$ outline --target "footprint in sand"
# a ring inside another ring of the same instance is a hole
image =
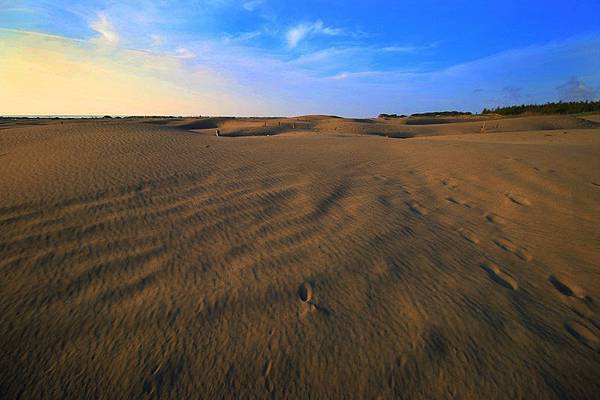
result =
[[[308,312],[317,311],[321,315],[329,317],[331,313],[329,308],[325,305],[319,304],[315,301],[314,296],[314,291],[311,284],[309,282],[305,282],[299,287],[298,291],[298,295],[301,301],[309,307],[302,307],[301,316],[306,316]]]
[[[477,244],[480,242],[478,238],[472,232],[463,230],[461,228],[460,232],[461,236],[465,239],[472,243]]]
[[[510,252],[514,254],[518,257],[525,261],[532,261],[533,258],[529,252],[524,248],[519,247],[512,242],[508,239],[504,238],[501,238],[494,241],[497,246],[506,251]]]
[[[589,328],[578,322],[573,321],[566,324],[565,323],[565,327],[568,332],[580,342],[586,345],[594,350],[600,350],[600,341],[597,335],[592,332]]]
[[[377,201],[382,205],[385,207],[390,207],[391,205],[391,203],[388,197],[383,195],[379,196],[378,195]]]
[[[531,203],[526,197],[518,195],[511,193],[507,193],[506,196],[509,199],[514,203],[523,206],[529,206],[532,204]]]
[[[481,266],[488,274],[491,279],[502,286],[509,289],[514,290],[518,289],[518,284],[516,280],[506,273],[501,270],[499,266],[494,263],[486,261],[481,264]]]
[[[454,180],[446,178],[441,181],[443,185],[447,187],[451,190],[455,189],[458,185],[456,184]]]
[[[573,311],[580,316],[586,318],[594,318],[594,316],[598,310],[594,300],[580,287],[567,280],[558,277],[554,275],[551,275],[548,280],[557,291],[568,298],[573,298],[579,301],[569,303]]]
[[[487,221],[493,224],[498,225],[504,225],[506,222],[506,220],[502,217],[498,215],[493,213],[490,213],[485,216],[485,217]]]
[[[461,198],[459,198],[452,196],[450,196],[446,198],[446,200],[455,204],[465,206],[463,207],[471,208],[471,205],[465,200]]]
[[[263,372],[263,377],[265,385],[265,387],[268,392],[272,392],[274,388],[271,380],[269,377],[273,365],[272,360],[268,360],[268,361],[265,365]]]
[[[583,290],[578,286],[559,278],[554,275],[549,276],[549,281],[554,287],[557,290],[562,294],[569,297],[573,296],[581,300],[585,300],[588,298]]]
[[[313,296],[313,291],[312,287],[309,282],[305,282],[300,286],[298,291],[298,295],[302,302],[307,303],[308,303],[312,300]]]
[[[265,364],[263,376],[267,377],[271,371],[272,367],[272,360],[267,360],[269,361]]]
[[[415,201],[411,201],[407,203],[408,207],[414,212],[422,216],[427,215],[428,212],[426,208],[425,208]]]

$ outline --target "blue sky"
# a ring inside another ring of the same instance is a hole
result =
[[[596,99],[600,98],[600,1],[429,1],[296,1],[268,0],[90,1],[0,0],[0,88],[0,114],[99,114],[292,115],[322,113],[355,116],[456,109],[474,111],[499,105],[562,100]]]

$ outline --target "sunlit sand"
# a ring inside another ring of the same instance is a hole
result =
[[[2,120],[0,137],[0,395],[5,398],[272,398],[592,398],[599,393],[600,231],[600,119],[598,115],[501,118],[474,116],[454,119],[414,118],[354,120],[323,116],[262,119],[204,119]]]

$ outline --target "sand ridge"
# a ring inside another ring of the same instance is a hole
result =
[[[352,120],[323,116],[310,116],[291,119],[162,119],[51,121],[6,126],[0,132],[0,389],[1,397],[57,398],[61,397],[134,398],[160,397],[255,398],[593,398],[600,390],[597,375],[600,365],[599,279],[600,130],[596,125],[580,124],[579,117],[532,117],[501,120],[507,131],[480,133],[481,121],[406,126],[406,121]],[[263,138],[265,120],[275,134]]]

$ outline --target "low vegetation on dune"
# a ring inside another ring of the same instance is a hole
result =
[[[507,106],[503,106],[492,108],[484,108],[481,113],[476,115],[485,115],[489,116],[494,114],[502,116],[513,116],[527,114],[533,115],[538,114],[546,115],[590,113],[600,112],[600,100],[595,101],[557,102],[551,102],[543,104],[526,104]],[[470,112],[460,111],[435,111],[433,112],[427,112],[410,114],[410,118],[421,118],[425,117],[429,118],[444,117],[458,117],[473,116],[474,114]],[[382,113],[377,117],[385,119],[407,118],[407,115]]]
[[[411,117],[430,117],[445,116],[443,117],[450,116],[465,116],[472,115],[472,113],[470,112],[458,111],[441,111],[437,112],[433,112],[415,113],[411,114]]]
[[[465,116],[472,115],[472,112],[454,111],[437,111],[433,112],[414,113],[409,116],[412,117],[442,117],[461,116]],[[377,117],[387,119],[403,118],[407,118],[407,115],[401,114],[392,114],[382,113]]]
[[[383,113],[378,115],[379,118],[388,119],[402,118],[406,118],[408,116],[404,115],[392,114]]]
[[[491,109],[484,108],[481,114],[497,114],[505,116],[518,115],[530,113],[531,114],[576,114],[581,113],[596,112],[600,111],[600,100],[596,101],[561,102],[552,102],[544,104],[526,104],[503,107],[499,107]]]

